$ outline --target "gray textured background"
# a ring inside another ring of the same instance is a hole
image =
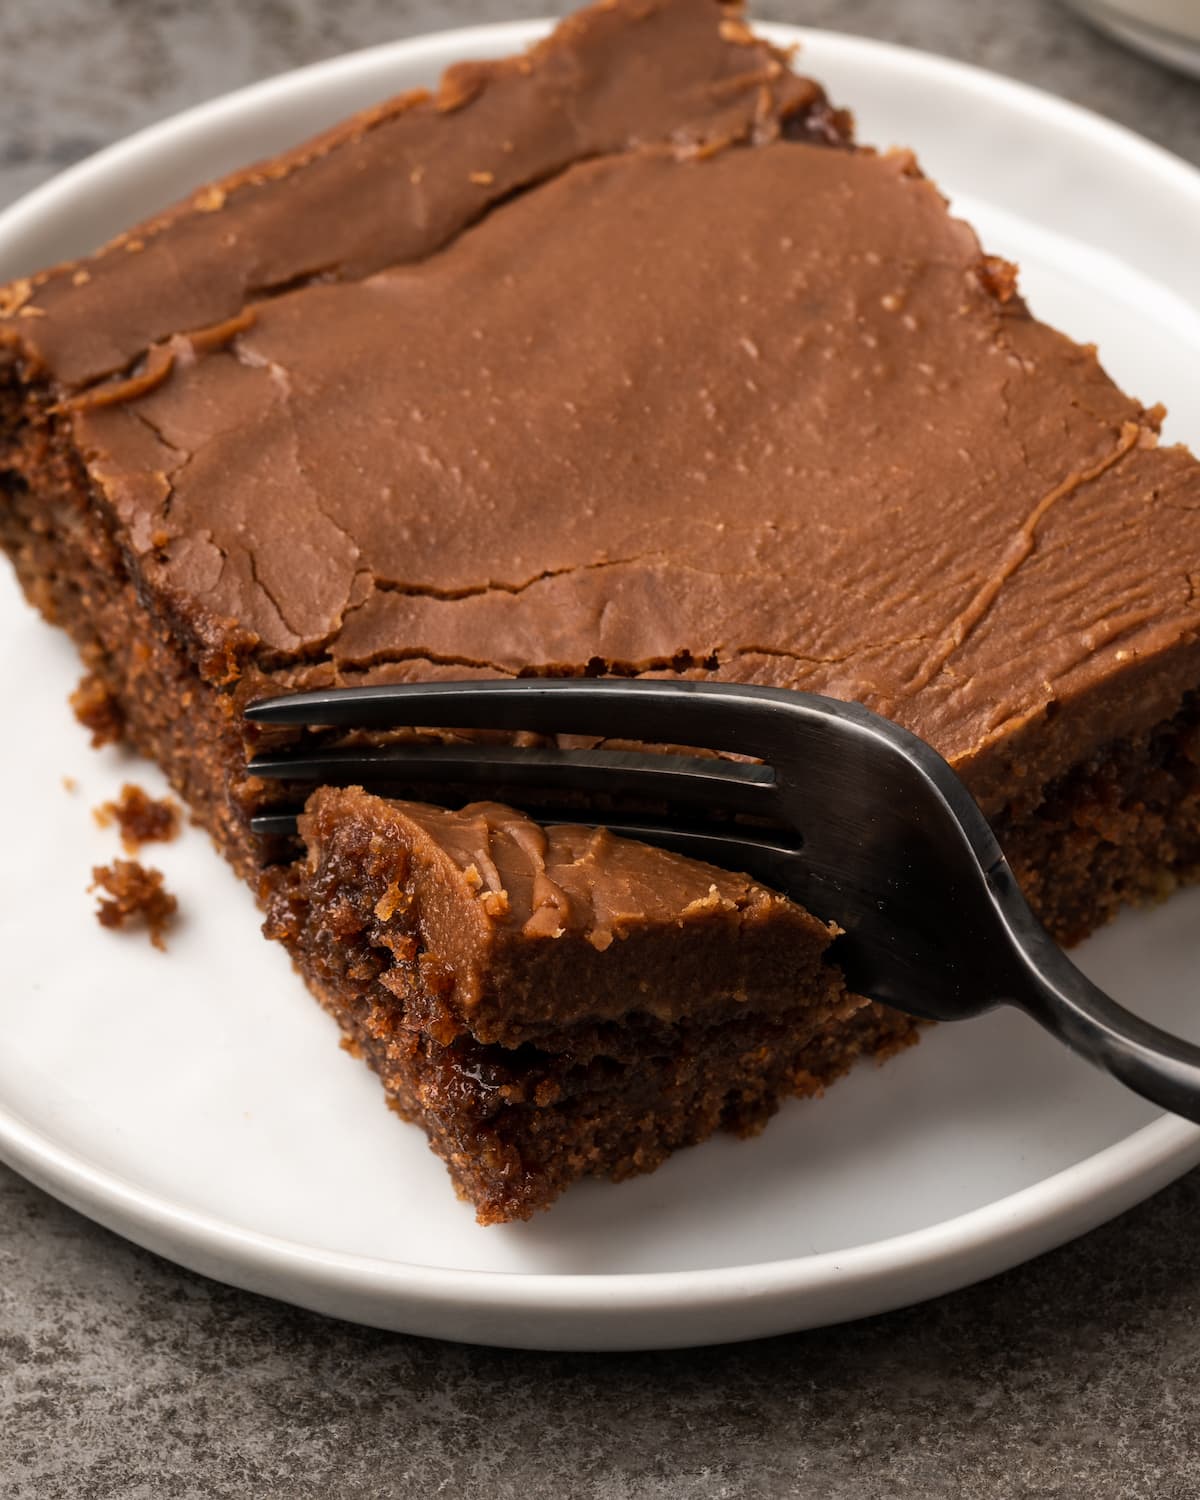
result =
[[[636,1356],[534,1355],[452,1347],[343,1326],[195,1278],[97,1229],[0,1168],[0,1495],[5,1500],[194,1497],[600,1497],[604,1500],[720,1500],[791,1495],[850,1500],[1064,1497],[1193,1500],[1200,1494],[1200,1174],[1084,1240],[985,1285],[916,1309],[843,1328],[723,1349]],[[0,207],[70,162],[153,120],[253,79],[351,48],[451,25],[545,12],[542,0],[213,0],[0,0]],[[897,40],[982,64],[1077,100],[1200,162],[1200,87],[1124,53],[1045,0],[774,0],[761,14]]]

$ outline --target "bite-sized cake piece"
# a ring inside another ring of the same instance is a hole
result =
[[[989,258],[906,154],[852,149],[848,119],[716,0],[610,0],[569,20],[528,56],[453,71],[434,94],[409,97],[203,192],[88,260],[29,278],[0,293],[0,534],[31,600],[74,633],[90,674],[79,708],[98,736],[121,727],[157,759],[233,862],[273,905],[273,926],[312,978],[320,942],[326,967],[312,979],[338,1014],[357,1016],[363,982],[326,941],[342,910],[318,899],[294,849],[254,841],[246,818],[273,793],[245,772],[241,709],[249,699],[297,688],[480,675],[681,673],[856,698],[925,737],[962,773],[995,827],[1038,913],[1057,936],[1072,939],[1200,866],[1200,465],[1181,447],[1158,446],[1159,409],[1123,395],[1092,350],[1038,323],[1017,293],[1013,268]],[[767,1000],[719,1025],[656,1014],[670,964],[659,964],[653,994],[615,977],[634,939],[597,958],[618,1007],[590,1068],[631,1067],[636,1052],[661,1148],[597,1135],[586,1170],[625,1172],[704,1131],[670,1124],[671,1059],[682,1028],[692,1049],[695,1118],[724,1119],[733,1054],[764,1100],[821,1071],[763,1038]],[[431,1028],[407,1052],[387,1050],[391,1092],[437,1141],[456,1130],[448,1100],[463,1097],[463,1141],[475,1141],[475,1105],[452,1089],[424,1104],[429,1058],[445,1045]],[[474,1022],[519,1073],[528,998],[508,964]],[[868,1010],[832,1020],[816,1045],[838,1059],[879,1039]],[[547,1201],[556,1177],[532,1143],[559,1125],[530,1109],[515,1147]],[[655,942],[687,973],[696,932],[665,917]],[[510,1211],[455,1158],[486,1216]],[[543,1000],[549,1014],[574,975],[555,967]],[[778,1009],[821,1002],[780,983]],[[304,919],[280,916],[279,901],[306,903]]]
[[[825,956],[835,931],[750,878],[575,824],[543,828],[521,812],[495,803],[476,803],[457,811],[328,787],[314,794],[299,825],[308,853],[273,890],[266,930],[288,944],[307,980],[381,1076],[395,1108],[423,1125],[482,1222],[527,1217],[582,1175],[626,1176],[656,1166],[672,1149],[699,1141],[721,1126],[749,1133],[761,1127],[782,1095],[818,1092],[864,1048],[907,1039],[909,1024],[852,995]]]

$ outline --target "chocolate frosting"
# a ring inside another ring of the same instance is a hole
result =
[[[307,847],[304,889],[334,920],[361,932],[365,921],[371,947],[393,955],[380,980],[406,1002],[406,1023],[453,1035],[467,1028],[477,1040],[513,1045],[547,1038],[556,1028],[644,1013],[669,1022],[683,1015],[788,1012],[794,1025],[807,1000],[813,1026],[835,1013],[849,1014],[866,1003],[848,994],[823,959],[835,931],[785,898],[741,875],[592,829],[569,825],[541,827],[524,814],[498,803],[479,802],[457,811],[373,796],[358,788],[322,788],[312,796],[299,825]]]
[[[464,63],[449,69],[435,92],[410,92],[366,112],[293,151],[204,187],[176,208],[121,235],[101,255],[17,283],[0,302],[37,325],[21,329],[29,355],[39,358],[63,386],[78,387],[126,366],[159,339],[233,318],[245,303],[309,281],[348,281],[433,253],[495,204],[582,159],[668,138],[683,154],[702,153],[737,138],[768,139],[789,120],[799,132],[836,140],[843,126],[818,85],[789,71],[785,55],[748,31],[737,5],[707,0],[607,0],[560,23],[552,36],[522,55],[490,63]]]
[[[98,487],[124,528],[146,587],[179,629],[226,641],[251,689],[451,673],[673,672],[796,687],[863,701],[925,736],[958,766],[990,808],[1169,711],[1196,681],[1199,469],[1185,449],[1156,447],[1159,416],[1115,388],[1095,356],[1030,317],[1005,266],[990,260],[908,158],[812,144],[836,124],[821,94],[709,0],[627,3],[584,12],[527,59],[453,73],[438,96],[394,104],[317,146],[240,179],[90,262],[8,294],[25,357],[53,374]]]

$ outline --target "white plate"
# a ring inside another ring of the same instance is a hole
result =
[[[1116,39],[1161,63],[1200,77],[1200,7],[1192,0],[1068,0],[1074,8]]]
[[[1200,1130],[1156,1113],[1077,1061],[1013,1013],[939,1030],[885,1069],[862,1068],[820,1103],[789,1106],[758,1141],[719,1140],[678,1155],[655,1175],[621,1186],[584,1183],[535,1223],[481,1230],[419,1135],[385,1110],[374,1078],[336,1047],[336,1029],[307,995],[280,948],[262,941],[252,900],[195,830],[157,856],[187,915],[164,957],[138,937],[102,933],[84,891],[90,866],[113,857],[116,838],[95,828],[88,810],[130,776],[158,788],[158,775],[113,749],[93,756],[64,704],[78,668],[68,644],[27,610],[6,573],[0,587],[7,701],[21,703],[20,734],[0,738],[0,821],[7,843],[0,880],[0,1155],[43,1187],[120,1233],[210,1276],[354,1320],[457,1340],[550,1348],[628,1348],[730,1341],[855,1317],[938,1294],[1000,1270],[1102,1222],[1200,1161]],[[1111,370],[1139,395],[1172,402],[1172,433],[1200,438],[1200,328],[1195,314],[1200,175],[1159,150],[1073,107],[959,65],[852,38],[775,28],[779,41],[804,41],[806,65],[858,110],[863,139],[912,144],[997,250],[1018,259],[1035,308],[1079,337],[1098,339]],[[90,246],[214,173],[290,143],[356,107],[432,78],[455,58],[510,52],[541,29],[522,24],[470,30],[367,51],[257,86],[158,126],[73,169],[0,217],[0,275],[14,275]],[[1200,890],[1123,921],[1087,945],[1084,966],[1129,1005],[1198,1037],[1191,999]]]

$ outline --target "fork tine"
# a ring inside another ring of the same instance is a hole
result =
[[[255,814],[248,820],[251,833],[259,837],[295,837],[298,832],[297,821],[300,811],[292,810]]]
[[[785,889],[793,880],[801,845],[787,833],[768,829],[755,830],[614,815],[589,811],[585,814],[539,811],[533,820],[545,826],[567,824],[603,828],[615,835],[662,847],[727,869],[742,870],[763,881]],[[295,836],[297,832],[296,811],[254,815],[250,822],[251,832],[261,836]]]
[[[728,870],[743,871],[778,888],[786,889],[792,882],[801,857],[800,839],[788,833],[771,830],[726,829],[715,825],[693,824],[663,820],[594,816],[590,811],[585,816],[555,818],[555,822],[599,826],[618,836],[656,845]],[[546,823],[548,819],[539,816],[538,821]]]
[[[254,724],[292,726],[497,728],[545,733],[564,732],[680,744],[697,744],[769,760],[772,749],[784,740],[804,695],[763,688],[693,680],[566,679],[527,678],[514,680],[420,683],[320,690],[259,700],[244,709],[245,718]]]
[[[507,788],[528,786],[717,806],[725,810],[770,815],[774,800],[774,774],[768,767],[697,757],[604,750],[574,751],[472,745],[468,746],[397,746],[263,754],[249,762],[248,772],[269,779],[344,785],[411,787],[430,782],[484,783],[502,799]]]

